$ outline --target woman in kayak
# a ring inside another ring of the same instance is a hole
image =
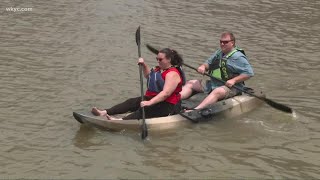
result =
[[[160,50],[156,58],[159,65],[151,69],[146,65],[143,58],[139,58],[138,63],[142,65],[144,77],[147,78],[147,90],[144,96],[144,101],[141,100],[141,96],[137,97],[131,98],[125,101],[110,108],[104,109],[99,109],[95,107],[92,108],[92,113],[97,116],[105,116],[112,121],[116,119],[110,115],[127,113],[128,112],[133,112],[119,120],[129,120],[142,119],[142,106],[145,111],[145,118],[160,117],[166,116],[179,113],[181,109],[181,97],[180,93],[185,82],[185,77],[181,67],[183,60],[181,56],[174,49],[165,48]]]

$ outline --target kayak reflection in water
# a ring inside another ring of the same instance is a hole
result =
[[[139,58],[138,64],[142,66],[144,77],[147,78],[147,88],[146,92],[144,96],[144,101],[141,100],[141,96],[128,99],[125,101],[110,108],[104,109],[100,109],[93,107],[91,111],[94,115],[99,116],[106,116],[110,120],[131,120],[142,119],[142,106],[145,111],[145,118],[162,117],[179,113],[181,110],[181,97],[180,92],[182,91],[182,87],[185,83],[185,76],[182,70],[181,65],[183,64],[183,60],[181,56],[175,50],[168,48],[164,48],[158,52],[156,59],[159,65],[150,69],[146,64],[143,58]],[[112,116],[113,115],[126,113],[128,112],[132,112],[121,119],[118,119]]]

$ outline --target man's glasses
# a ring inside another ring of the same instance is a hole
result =
[[[232,41],[234,40],[232,40],[224,41],[220,40],[220,44],[227,44]]]
[[[163,59],[164,58],[160,58],[156,57],[157,62],[158,61],[162,61]]]

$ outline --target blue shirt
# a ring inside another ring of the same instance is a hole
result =
[[[251,77],[254,76],[254,73],[252,68],[248,61],[246,56],[242,53],[239,51],[238,51],[233,54],[227,60],[227,67],[230,73],[238,75],[243,74],[247,75]],[[205,63],[209,65],[213,63],[214,61],[218,61],[223,57],[225,56],[222,52],[221,50],[218,50],[210,56],[205,62]],[[211,78],[211,80],[207,86],[205,90],[205,91],[209,92],[214,89],[218,87],[223,86],[224,84],[218,81],[213,78]],[[245,85],[242,83],[238,83],[235,85],[241,88]]]

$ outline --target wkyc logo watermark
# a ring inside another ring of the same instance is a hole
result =
[[[6,10],[8,12],[21,12],[32,11],[32,8],[19,8],[11,7],[7,7]]]

